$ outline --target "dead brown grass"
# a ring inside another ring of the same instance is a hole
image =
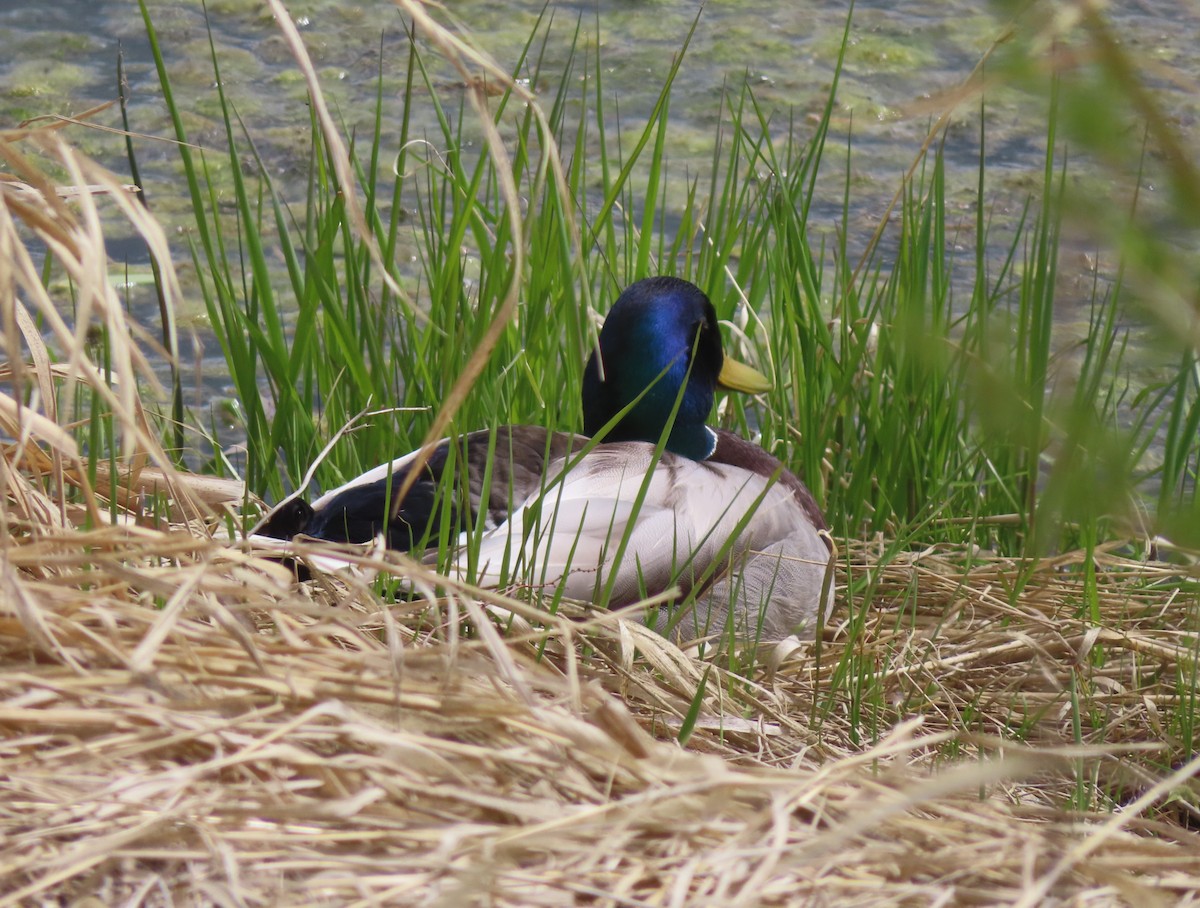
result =
[[[1160,564],[1103,573],[1101,633],[1069,614],[1081,588],[1075,576],[1043,564],[1012,604],[994,590],[1012,566],[993,559],[967,570],[946,554],[894,561],[882,567],[867,549],[853,553],[850,575],[880,574],[861,633],[831,632],[818,667],[807,650],[771,674],[710,676],[697,728],[685,750],[673,738],[707,667],[634,624],[560,621],[525,639],[478,632],[488,620],[452,590],[430,603],[386,603],[334,581],[323,588],[298,588],[277,565],[180,530],[78,529],[25,525],[4,550],[0,648],[0,862],[8,888],[0,905],[95,895],[108,904],[675,904],[1174,903],[1193,899],[1200,879],[1200,848],[1179,797],[1188,797],[1198,765],[1164,766],[1174,748],[1159,718],[1177,705],[1171,675],[1188,661],[1186,615],[1147,626],[1145,583],[1179,574]],[[1066,690],[1071,677],[1107,720],[1073,747]],[[847,689],[878,685],[878,740],[859,743]],[[1087,786],[1118,800],[1095,812],[1067,812],[1082,767]],[[877,667],[830,695],[831,679],[851,652]],[[1102,668],[1087,669],[1088,638],[1107,652]],[[1021,746],[1012,732],[1023,724],[1038,748]],[[453,634],[446,619],[455,604],[466,618]],[[812,704],[828,698],[831,710],[814,718]]]
[[[86,185],[120,196],[120,184],[51,136],[21,137],[0,147],[35,194],[0,192],[0,299],[6,342],[0,432],[0,904],[406,904],[439,905],[1104,904],[1161,905],[1200,902],[1195,743],[1192,739],[1199,587],[1195,561],[1167,565],[1102,552],[1091,575],[1077,553],[1032,565],[952,549],[890,555],[882,545],[852,545],[838,573],[842,620],[813,648],[769,655],[755,666],[703,663],[632,622],[581,613],[551,619],[526,604],[499,602],[522,619],[503,628],[470,590],[453,587],[399,555],[374,556],[376,569],[405,577],[428,597],[388,603],[360,583],[329,578],[299,587],[277,563],[213,538],[218,516],[241,489],[177,472],[159,448],[135,389],[148,378],[142,348],[108,285],[103,241],[90,190],[67,205],[11,143],[29,141]],[[123,435],[117,474],[91,477],[56,403],[77,383],[96,391]],[[67,326],[24,248],[37,235],[71,276],[85,321]],[[119,368],[111,381],[88,358],[84,330],[99,319],[108,327]],[[133,206],[119,206],[169,267],[156,226]],[[52,366],[38,321],[70,355]],[[697,699],[701,707],[686,747],[676,739]]]

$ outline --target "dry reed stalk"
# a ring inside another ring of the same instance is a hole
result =
[[[181,293],[161,226],[142,207],[131,204],[121,183],[112,174],[76,153],[52,128],[6,133],[0,144],[0,156],[26,183],[22,193],[0,192],[0,322],[4,329],[6,362],[0,370],[9,381],[11,393],[0,392],[0,432],[11,441],[4,449],[12,467],[26,467],[49,476],[52,489],[79,488],[92,523],[106,522],[95,495],[128,496],[129,490],[151,485],[161,488],[172,511],[188,522],[202,520],[213,513],[206,501],[243,501],[245,495],[227,486],[218,493],[213,481],[182,479],[150,428],[141,400],[139,379],[161,393],[143,346],[158,348],[150,336],[127,318],[109,275],[109,263],[95,198],[98,194],[111,202],[145,241],[151,253],[164,267],[164,291],[176,306]],[[110,413],[122,440],[119,483],[100,470],[101,490],[93,489],[86,466],[70,434],[60,427],[59,399],[78,385],[97,396]],[[39,241],[73,286],[74,327],[64,317],[67,301],[54,299],[42,282],[39,267],[30,254],[23,230]],[[101,191],[75,191],[68,203],[44,175],[42,167],[23,145],[69,173],[78,188],[101,187]],[[102,329],[110,346],[111,375],[106,375],[89,357],[88,333]],[[53,364],[43,331],[55,342],[65,363]],[[142,472],[150,466],[154,471],[143,483]]]

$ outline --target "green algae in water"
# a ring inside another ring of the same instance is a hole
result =
[[[44,98],[48,102],[60,104],[86,93],[83,88],[90,86],[94,80],[93,71],[76,64],[39,59],[21,62],[12,66],[8,71],[2,93],[7,97],[17,99]]]
[[[219,17],[250,22],[260,25],[269,25],[273,19],[268,6],[259,0],[209,0],[206,4],[207,12],[210,17]],[[298,17],[304,15],[300,8],[302,4],[290,3],[289,10],[293,17]]]
[[[854,33],[846,54],[846,63],[851,71],[857,70],[873,73],[890,73],[907,72],[932,67],[936,62],[936,56],[928,47],[916,45],[910,36],[891,36],[880,33]]]

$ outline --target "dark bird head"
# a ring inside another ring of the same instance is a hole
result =
[[[715,310],[706,295],[695,285],[677,278],[660,276],[645,279],[628,286],[612,307],[599,334],[599,355],[594,350],[584,372],[582,395],[585,434],[593,435],[645,391],[644,395],[606,435],[604,441],[658,441],[679,398],[679,408],[665,448],[698,461],[711,455],[715,439],[706,426],[717,386],[758,394],[771,388],[769,380],[756,370],[724,356]]]

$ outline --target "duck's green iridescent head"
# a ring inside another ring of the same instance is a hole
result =
[[[658,441],[683,388],[682,397],[666,447],[673,452],[700,461],[711,454],[715,438],[706,426],[717,386],[754,393],[770,389],[769,379],[751,368],[724,356],[714,308],[705,294],[695,285],[674,277],[653,277],[633,283],[621,294],[607,317],[599,335],[599,359],[594,351],[585,368],[582,393],[585,434],[593,435],[648,388],[647,392],[605,437],[604,441]]]

